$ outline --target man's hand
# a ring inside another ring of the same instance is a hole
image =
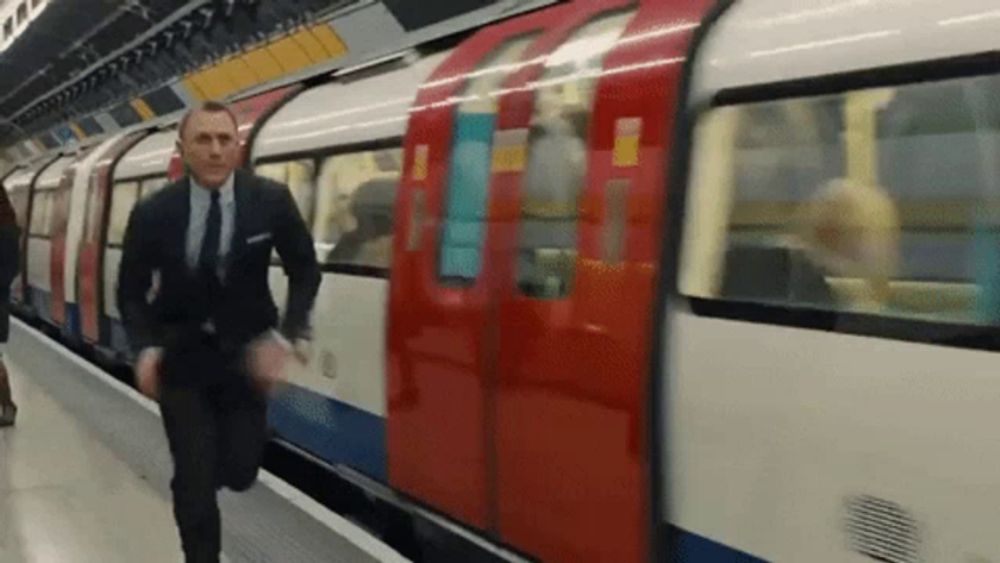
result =
[[[264,393],[270,393],[277,387],[286,382],[287,378],[286,369],[293,352],[289,343],[277,333],[269,333],[251,344],[248,351],[248,365],[251,376]]]
[[[146,348],[140,353],[136,367],[136,383],[139,390],[143,395],[153,400],[158,400],[160,388],[162,353],[162,348]]]

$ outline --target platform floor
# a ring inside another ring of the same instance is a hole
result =
[[[72,416],[13,364],[13,373],[20,416],[16,428],[0,429],[0,561],[5,563],[82,562],[122,562],[177,563],[183,559],[172,534],[174,525],[169,503],[117,456],[76,422]]]
[[[183,560],[169,502],[170,459],[155,405],[24,325],[14,321],[7,362],[20,412],[16,427],[0,429],[0,563],[179,563]],[[223,513],[225,562],[405,562],[402,557],[352,523],[323,508],[265,471],[258,485],[241,495],[224,492],[219,496]]]

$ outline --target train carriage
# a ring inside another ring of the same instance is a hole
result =
[[[673,241],[662,329],[661,459],[663,467],[663,517],[695,553],[748,554],[765,561],[903,561],[990,560],[1000,553],[989,531],[996,520],[1000,482],[989,468],[998,453],[988,435],[995,419],[997,254],[995,227],[998,69],[996,4],[988,1],[839,2],[812,6],[785,0],[734,2],[708,26],[692,59],[670,211]]]

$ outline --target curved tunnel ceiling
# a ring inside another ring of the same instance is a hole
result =
[[[500,18],[563,0],[48,0],[48,5],[0,56],[0,147],[11,146],[20,139],[48,137],[53,128],[75,119],[85,131],[95,113],[110,111],[140,96],[167,89],[171,82],[225,58],[318,21],[333,21],[347,13],[383,13],[396,22],[385,29],[377,18],[369,23],[380,31],[373,36],[362,30],[346,30],[348,43],[370,53],[372,41],[383,46],[399,43],[399,34],[418,38],[424,29],[435,29],[431,37],[476,27],[475,22]],[[6,0],[12,2],[31,2],[36,0]]]
[[[285,27],[298,26],[316,17],[324,10],[342,7],[357,0],[49,0],[49,5],[17,39],[0,55],[0,143],[46,127],[70,116],[82,114],[139,92]]]

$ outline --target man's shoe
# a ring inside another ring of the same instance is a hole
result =
[[[14,426],[17,413],[17,407],[12,403],[10,404],[0,405],[0,428]]]

